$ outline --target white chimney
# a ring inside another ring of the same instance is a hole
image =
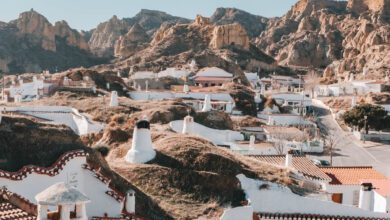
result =
[[[254,148],[255,146],[255,136],[253,135],[250,136],[249,144],[249,148]]]
[[[285,167],[290,168],[292,168],[293,162],[293,155],[291,151],[288,151],[286,155],[285,163]]]
[[[131,214],[135,214],[135,191],[131,189],[127,192],[126,199],[125,207],[127,212]]]
[[[117,107],[118,105],[118,95],[116,91],[112,91],[111,94],[110,103],[110,107]]]
[[[356,96],[354,96],[352,97],[351,106],[352,108],[356,106],[357,102],[356,100]]]
[[[371,211],[372,211],[372,207],[373,193],[373,185],[370,183],[362,183],[359,195],[359,205],[358,207],[364,210]]]
[[[147,79],[145,82],[145,91],[147,92],[149,88],[149,82]]]
[[[186,116],[183,121],[183,127],[182,134],[191,134],[192,130],[192,126],[194,121],[193,117],[189,116]]]
[[[132,146],[130,150],[128,152],[125,158],[126,161],[130,163],[145,163],[153,159],[156,155],[156,153],[153,147],[151,138],[150,125],[149,121],[145,119],[144,119],[137,122],[133,133]]]
[[[189,93],[190,90],[188,84],[184,84],[183,89],[184,94],[185,93]]]
[[[225,109],[226,113],[232,113],[233,109],[233,104],[230,100],[226,105],[226,111]]]
[[[212,110],[211,101],[210,95],[207,94],[205,97],[205,99],[203,103],[202,113],[203,112],[207,112]]]

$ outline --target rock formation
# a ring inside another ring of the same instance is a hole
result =
[[[239,46],[247,50],[249,49],[249,38],[244,28],[240,25],[236,23],[234,24],[216,26],[213,31],[212,36],[213,36],[210,43],[210,46],[215,49],[220,49],[226,46],[232,45]]]
[[[103,61],[93,56],[89,52],[88,46],[82,34],[75,30],[70,28],[66,22],[58,22],[53,26],[46,18],[35,11],[31,10],[20,14],[19,18],[8,23],[0,23],[0,70],[4,72],[16,73],[27,72],[40,72],[47,69],[53,72],[57,70],[62,70],[74,67],[96,65]]]
[[[389,52],[389,32],[390,24],[388,19],[390,3],[390,0],[350,0],[347,2],[343,1],[323,0],[299,0],[286,15],[279,19],[273,19],[269,21],[267,28],[256,41],[258,46],[276,59],[279,64],[291,66],[325,68],[327,76],[348,71],[361,72],[364,67],[384,73],[385,66],[389,64],[385,54]]]
[[[122,36],[120,36],[115,45],[115,50],[114,52],[115,56],[119,56],[126,57],[133,55],[136,50],[138,46],[140,46],[145,43],[149,42],[149,37],[144,30],[137,22],[129,31],[126,35]]]
[[[186,23],[190,21],[183,18],[173,16],[168,14],[164,12],[142,9],[138,14],[131,18],[127,18],[119,19],[114,15],[109,21],[99,24],[97,28],[93,32],[89,41],[89,45],[93,53],[99,56],[114,56],[116,42],[122,35],[122,39],[127,37],[125,36],[134,25],[137,24],[151,37],[157,29],[164,23]]]
[[[18,18],[15,22],[18,29],[20,35],[29,34],[37,38],[38,41],[41,41],[41,46],[43,49],[55,52],[56,50],[55,37],[55,33],[54,28],[45,17],[36,12],[32,8],[31,11],[21,13]]]
[[[86,51],[89,51],[89,46],[88,44],[83,37],[84,36],[77,31],[73,29],[71,29],[66,21],[59,21],[61,22],[56,22],[54,28],[56,37],[57,36],[66,39],[66,41],[68,45],[76,47]]]
[[[213,15],[211,16],[210,21],[217,25],[223,25],[237,23],[241,25],[247,32],[249,37],[251,38],[259,36],[261,32],[265,30],[268,22],[268,19],[260,16],[254,15],[244,11],[234,8],[217,8]]]

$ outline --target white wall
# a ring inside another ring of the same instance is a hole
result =
[[[369,212],[355,207],[342,205],[327,201],[324,201],[312,198],[303,197],[293,193],[291,190],[284,186],[269,182],[251,179],[246,177],[242,174],[237,175],[237,176],[247,197],[251,202],[252,207],[254,208],[254,212],[271,213],[297,213],[306,214],[329,215],[335,215],[355,217],[363,217],[390,218],[389,214]],[[269,186],[265,189],[259,189],[263,184],[267,184]]]
[[[250,206],[241,206],[243,207],[238,207],[225,210],[223,214],[220,219],[221,220],[253,220],[253,208]]]
[[[326,192],[333,194],[341,193],[343,194],[342,203],[342,204],[347,205],[354,206],[352,205],[356,205],[359,203],[354,204],[354,196],[357,197],[355,200],[359,201],[359,195],[360,185],[336,185],[326,184],[325,189]]]
[[[11,112],[18,112],[33,116],[39,118],[48,120],[55,124],[63,124],[71,128],[75,133],[79,135],[83,135],[91,133],[100,132],[104,128],[104,124],[99,123],[91,121],[88,117],[82,114],[76,109],[70,107],[62,106],[25,106],[23,107],[4,107],[5,110]]]
[[[27,177],[22,180],[15,181],[0,176],[0,187],[5,186],[10,191],[20,195],[34,203],[36,203],[35,197],[36,195],[52,185],[59,182],[63,182],[68,183],[75,187],[85,194],[90,198],[91,202],[87,204],[87,213],[89,217],[96,216],[102,216],[106,212],[109,216],[116,217],[120,215],[123,206],[123,202],[118,202],[112,197],[105,194],[105,192],[111,190],[107,185],[96,178],[92,172],[86,169],[82,168],[82,164],[86,164],[86,156],[80,156],[72,159],[65,165],[58,175],[52,176],[35,173],[27,174]]]
[[[169,99],[186,98],[190,98],[195,99],[204,100],[205,96],[208,94],[210,95],[211,100],[220,101],[224,101],[228,102],[230,101],[234,103],[234,101],[230,94],[226,93],[206,93],[201,92],[195,93],[196,92],[182,93],[176,93],[168,91],[167,92],[155,91],[147,91],[149,92],[141,91],[133,91],[128,93],[131,99],[138,100],[160,100]]]
[[[372,211],[379,212],[386,212],[390,211],[390,197],[384,197],[376,192],[374,190],[374,195],[373,199],[374,205],[373,204],[374,210]]]
[[[202,125],[195,122],[191,123],[191,134],[193,135],[197,135],[212,142],[216,145],[228,145],[232,144],[230,142],[238,141],[240,140],[244,140],[244,136],[239,132],[228,130],[222,130],[212,129]],[[176,120],[178,121],[173,121],[169,124],[172,129],[173,130],[178,133],[181,133],[183,129],[183,120]]]

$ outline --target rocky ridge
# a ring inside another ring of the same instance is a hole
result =
[[[48,69],[52,71],[70,68],[76,66],[88,66],[95,65],[103,61],[89,54],[89,47],[82,34],[75,30],[70,28],[68,24],[64,21],[60,21],[53,25],[43,16],[34,10],[21,13],[18,19],[0,25],[0,70],[4,72],[16,73],[25,72],[40,72],[43,70]]]
[[[256,42],[258,46],[272,56],[282,65],[303,67],[326,68],[327,76],[351,71],[354,72],[362,72],[364,68],[368,69],[373,73],[384,74],[389,61],[386,55],[389,53],[389,31],[390,25],[388,17],[389,13],[390,1],[386,0],[364,1],[366,0],[350,0],[347,2],[328,0],[302,0],[295,4],[292,8],[286,15],[279,19],[271,20],[268,25],[267,30],[262,33]]]
[[[142,9],[138,14],[131,18],[126,18],[120,19],[116,16],[114,16],[109,20],[98,25],[96,29],[93,31],[88,43],[93,53],[100,56],[113,56],[115,48],[116,41],[121,37],[126,38],[126,33],[128,33],[134,25],[138,25],[137,29],[140,27],[146,32],[148,36],[152,36],[157,29],[163,24],[172,23],[186,23],[191,22],[187,19],[173,16],[168,14],[164,12],[152,10]]]

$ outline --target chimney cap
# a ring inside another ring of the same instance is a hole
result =
[[[141,128],[146,129],[150,129],[150,123],[149,121],[145,119],[140,119],[142,120],[137,121],[136,126],[138,129],[143,129]]]
[[[365,182],[367,183],[363,183],[361,184],[363,191],[369,191],[373,190],[373,184],[371,183]]]

